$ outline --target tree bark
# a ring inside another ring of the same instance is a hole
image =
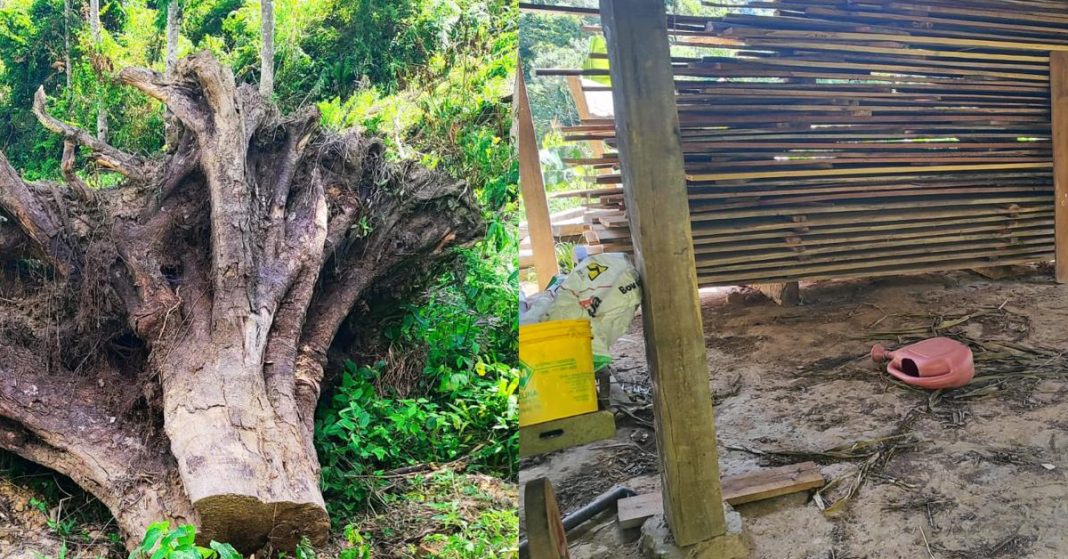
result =
[[[66,81],[66,94],[69,102],[72,93],[72,70],[70,36],[70,24],[71,0],[64,0],[64,70]]]
[[[275,17],[273,0],[261,0],[261,14],[262,18],[261,31],[261,67],[260,94],[267,99],[272,99],[274,87],[274,21]]]
[[[151,521],[197,522],[202,539],[228,541],[246,553],[266,546],[290,551],[304,535],[320,543],[330,527],[318,484],[319,466],[312,442],[314,414],[329,348],[336,343],[340,324],[380,286],[405,284],[408,270],[432,268],[452,246],[469,243],[484,232],[478,207],[465,185],[410,164],[387,164],[381,143],[353,132],[341,135],[321,131],[314,107],[284,117],[254,87],[236,84],[231,71],[204,52],[177,62],[171,79],[142,67],[122,70],[119,80],[163,102],[179,124],[180,138],[168,154],[146,158],[127,154],[49,115],[43,89],[33,107],[42,125],[65,138],[63,170],[69,186],[23,181],[0,154],[0,271],[31,257],[47,268],[44,273],[21,272],[20,281],[0,282],[0,446],[68,475],[109,506],[132,545]],[[74,174],[76,145],[87,147],[98,164],[128,177],[120,187],[93,191]],[[352,226],[360,220],[373,226],[369,235]]]
[[[165,76],[168,80],[173,78],[177,63],[177,57],[179,37],[179,0],[170,0],[168,6],[166,24],[166,44],[165,65],[166,71]]]
[[[180,21],[179,16],[180,9],[179,0],[170,0],[167,8],[166,31],[165,72],[165,79],[173,79],[177,64],[177,56],[179,44]],[[169,109],[165,109],[164,121],[165,129],[165,141],[169,149],[176,146],[181,135],[180,125],[175,120]]]
[[[107,141],[108,135],[108,123],[104,96],[102,91],[103,87],[102,81],[98,79],[97,110],[97,123],[96,125],[97,137],[100,141]],[[100,49],[102,44],[99,0],[90,0],[90,5],[89,20],[93,45],[93,49]]]

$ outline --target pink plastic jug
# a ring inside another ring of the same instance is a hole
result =
[[[877,344],[872,348],[871,357],[877,363],[888,361],[887,372],[905,383],[932,390],[962,387],[971,381],[975,374],[972,351],[965,345],[947,337],[935,337],[902,347],[894,351],[888,351],[884,346]]]

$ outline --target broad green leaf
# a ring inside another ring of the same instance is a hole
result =
[[[235,550],[229,543],[220,543],[213,540],[209,544],[212,550],[218,553],[220,559],[243,559],[242,555]]]

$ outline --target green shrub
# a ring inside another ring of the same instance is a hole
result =
[[[465,382],[461,388],[433,397],[406,398],[382,397],[377,394],[374,385],[383,364],[372,367],[359,367],[349,361],[343,374],[339,388],[316,424],[316,441],[322,465],[324,492],[336,520],[342,520],[357,512],[380,483],[376,476],[387,470],[431,462],[450,462],[467,455],[471,469],[498,473],[510,472],[516,459],[516,432],[517,410],[515,394],[519,378],[515,370],[500,364],[491,366],[477,382]]]
[[[171,529],[168,521],[160,521],[152,524],[148,527],[140,545],[129,554],[129,559],[243,559],[242,555],[235,550],[232,545],[211,541],[208,548],[199,546],[194,543],[196,532],[195,526],[189,525],[184,525]]]
[[[515,559],[518,554],[519,521],[516,512],[517,488],[513,485],[483,475],[458,473],[447,467],[434,472],[407,476],[394,480],[382,494],[384,506],[363,515],[354,523],[345,527],[346,546],[339,554],[339,559],[353,559],[434,557],[440,559],[479,559],[488,558]]]
[[[445,49],[428,57],[425,67],[401,80],[408,88],[386,95],[390,87],[376,87],[318,103],[326,126],[339,129],[355,126],[385,139],[392,157],[413,158],[469,183],[482,204],[488,225],[485,238],[473,247],[458,250],[456,262],[431,283],[424,302],[398,308],[383,324],[383,339],[391,350],[426,354],[425,367],[412,393],[404,398],[374,390],[385,363],[349,364],[332,401],[321,404],[316,435],[327,501],[337,521],[358,511],[382,483],[374,479],[376,473],[412,464],[451,461],[467,455],[468,468],[514,479],[518,457],[517,413],[515,400],[518,326],[516,304],[518,297],[517,247],[518,167],[513,147],[508,146],[512,113],[506,97],[512,92],[518,42],[516,5],[506,0],[456,2],[460,9]]]

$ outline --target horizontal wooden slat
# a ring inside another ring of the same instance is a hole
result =
[[[1048,53],[1068,50],[1068,14],[1059,0],[751,0],[738,3],[712,0],[705,4],[727,7],[720,16],[671,16],[668,21],[677,45],[715,48],[690,50],[672,61],[698,271],[701,284],[766,283],[953,269],[1047,258],[1052,251],[1053,190]],[[616,155],[609,152],[602,157],[567,160],[568,165],[593,167],[591,193],[569,192],[563,196],[586,196],[588,206],[612,211],[589,221],[589,237],[623,251],[629,248],[629,232]],[[562,130],[568,141],[598,140],[615,147],[614,123],[611,118],[590,118]],[[604,69],[550,69],[546,74],[599,75]],[[586,83],[586,91],[609,91],[611,86]]]
[[[734,476],[722,477],[722,495],[724,500],[734,506],[822,487],[825,482],[818,465],[812,462],[762,469]],[[617,515],[619,528],[626,529],[639,527],[648,518],[662,513],[663,498],[660,492],[656,492],[623,499],[617,502]]]

